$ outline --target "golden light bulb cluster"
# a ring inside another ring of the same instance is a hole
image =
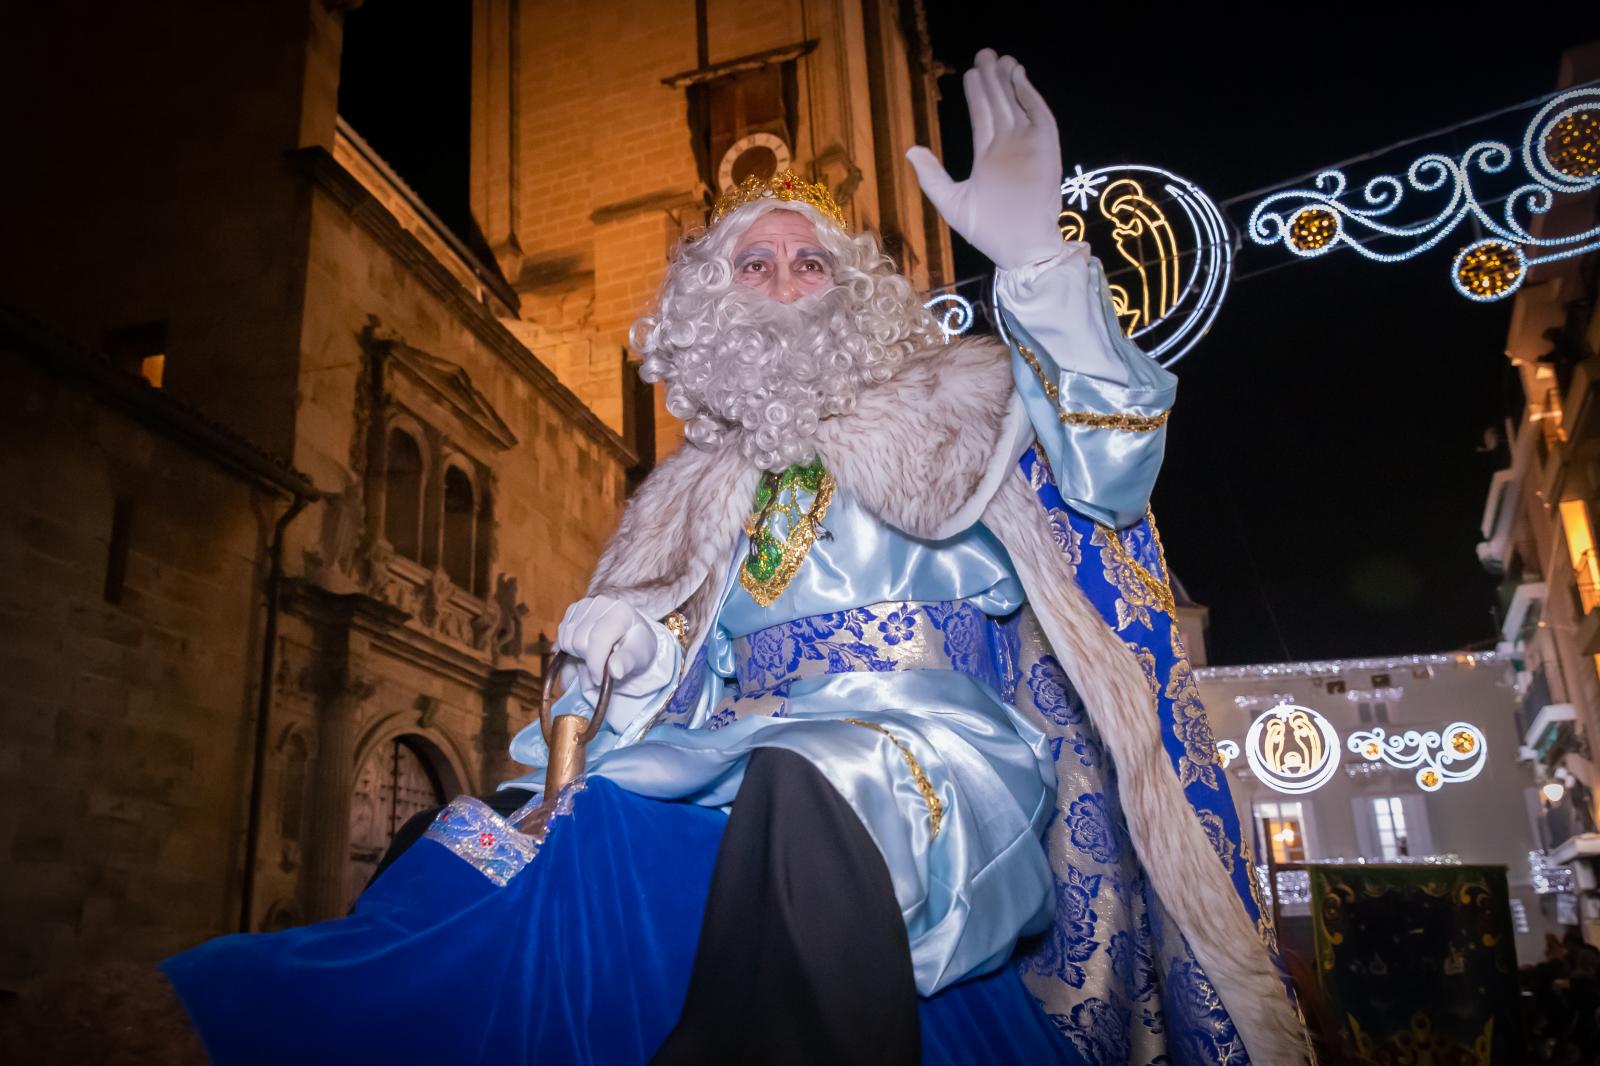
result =
[[[1554,168],[1569,177],[1583,179],[1600,175],[1600,110],[1583,110],[1564,116],[1549,130],[1544,143],[1545,154]]]
[[[1488,241],[1465,252],[1457,267],[1457,278],[1464,290],[1478,299],[1490,299],[1503,293],[1514,287],[1524,268],[1523,257],[1515,247],[1496,241]]]
[[[1338,233],[1338,220],[1333,212],[1319,208],[1307,208],[1296,213],[1290,223],[1288,239],[1294,248],[1302,252],[1313,252],[1322,250],[1332,243]]]

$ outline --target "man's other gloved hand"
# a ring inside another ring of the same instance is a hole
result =
[[[657,655],[658,645],[657,635],[649,620],[634,607],[614,597],[600,595],[579,600],[568,608],[558,629],[557,647],[582,662],[582,668],[590,685],[599,688],[607,656],[610,652],[610,674],[619,687],[648,669]]]
[[[973,129],[973,168],[968,180],[956,183],[929,149],[918,145],[906,153],[925,195],[951,227],[1001,269],[1013,270],[1048,259],[1061,250],[1062,238],[1056,222],[1061,209],[1062,163],[1058,129],[1048,106],[1012,56],[997,56],[992,49],[982,49],[963,81]]]

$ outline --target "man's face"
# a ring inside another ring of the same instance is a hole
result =
[[[732,252],[733,273],[736,284],[759,291],[772,300],[785,304],[827,288],[832,282],[832,269],[829,257],[820,244],[813,223],[797,212],[777,208],[762,215],[739,238]]]

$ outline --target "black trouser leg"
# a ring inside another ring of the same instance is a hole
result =
[[[774,747],[753,753],[718,853],[685,1009],[654,1061],[657,1066],[734,1062],[770,1064],[915,1064],[921,1060],[917,1000],[908,939],[884,859],[854,812],[820,772],[801,756]]]

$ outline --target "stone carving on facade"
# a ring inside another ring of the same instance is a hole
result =
[[[849,205],[855,191],[864,180],[864,174],[842,145],[835,143],[822,150],[816,157],[813,165],[818,179],[827,185],[836,202],[842,206]]]
[[[361,567],[358,563],[364,523],[364,495],[360,480],[352,480],[339,495],[326,497],[323,505],[321,526],[316,549],[304,552],[307,577],[335,594],[359,591]]]
[[[528,607],[519,601],[517,577],[501,573],[497,579],[494,601],[498,609],[498,623],[490,634],[490,651],[496,655],[521,658],[523,646],[523,619],[529,612]]]

